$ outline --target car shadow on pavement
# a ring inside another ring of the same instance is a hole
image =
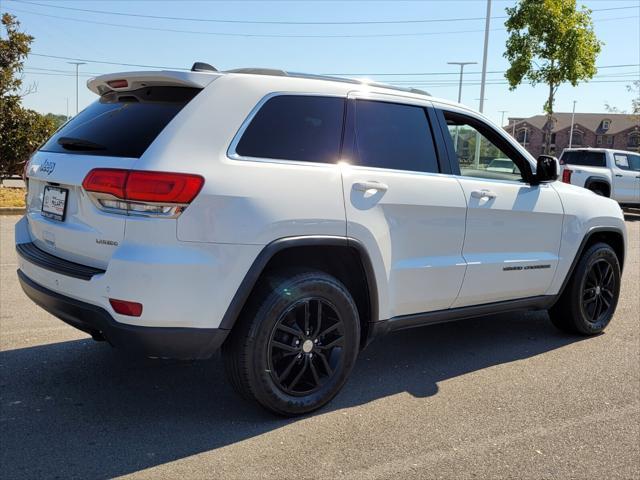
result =
[[[236,396],[225,380],[220,357],[200,362],[178,362],[129,358],[105,345],[86,339],[0,352],[0,468],[3,478],[109,478],[130,473],[228,445],[295,423],[296,419],[277,418]],[[313,415],[323,415],[333,410],[356,406],[391,395],[407,392],[420,398],[438,394],[438,382],[497,365],[527,358],[567,345],[581,339],[558,333],[550,324],[545,312],[506,314],[394,333],[375,342],[363,352],[349,382],[332,403]]]

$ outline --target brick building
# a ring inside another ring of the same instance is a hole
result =
[[[633,151],[638,152],[640,143],[640,115],[604,113],[575,113],[572,147],[599,147]],[[509,118],[509,125],[503,127],[523,145],[535,158],[544,152],[544,130],[547,123],[547,115],[538,115],[527,118]],[[559,156],[563,149],[568,147],[571,127],[571,113],[554,113],[551,129],[551,153]]]

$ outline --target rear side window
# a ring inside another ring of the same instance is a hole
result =
[[[339,160],[345,102],[343,98],[317,96],[281,95],[267,100],[248,125],[234,151],[240,156],[313,162],[334,163]]]
[[[426,110],[422,107],[400,104],[366,100],[357,100],[355,121],[356,137],[357,163],[364,166],[434,173],[439,171],[435,149]]]
[[[59,130],[41,147],[41,151],[88,155],[98,155],[139,158],[153,141],[174,117],[200,90],[196,88],[176,87],[147,87],[127,92],[110,92],[105,94],[72,119]]]
[[[561,159],[563,164],[599,167],[606,167],[606,161],[604,152],[581,151],[572,151],[568,152],[564,152]]]

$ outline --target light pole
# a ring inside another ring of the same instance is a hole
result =
[[[485,28],[484,41],[483,58],[481,78],[481,87],[480,91],[479,108],[480,113],[483,113],[485,97],[485,90],[487,67],[488,48],[490,24],[491,6],[491,0],[487,0],[487,4]],[[478,131],[476,134],[476,144],[474,162],[474,168],[478,169],[479,167],[480,147],[481,137]]]
[[[476,141],[474,159],[474,168],[479,168],[479,163],[481,151],[481,144],[484,137],[480,135],[480,133],[476,131]],[[482,99],[473,99],[476,100],[480,100],[481,105],[485,100],[489,100],[485,98]]]
[[[479,107],[479,111],[483,113],[484,104],[485,88],[487,68],[488,47],[489,37],[490,24],[491,6],[491,0],[487,0],[486,20],[485,27],[484,42],[483,59],[481,79],[480,102]]]
[[[498,112],[501,113],[501,127],[504,127],[504,119],[505,113],[509,112],[505,110],[502,110]]]
[[[461,103],[462,84],[463,78],[463,73],[465,65],[477,64],[477,62],[447,62],[447,64],[455,65],[459,65],[460,69],[459,83],[458,96],[458,103]],[[458,144],[459,126],[456,126],[454,144],[454,148],[457,153],[458,150]]]
[[[477,64],[477,62],[447,62],[447,64],[454,65],[459,65],[460,69],[459,81],[458,98],[458,103],[462,102],[461,101],[462,86],[463,76],[463,72],[464,68],[466,65]]]
[[[73,65],[75,65],[76,77],[76,115],[77,115],[79,111],[78,92],[78,86],[79,66],[87,63],[85,62],[66,62]]]
[[[570,135],[569,142],[569,147],[567,148],[572,148],[572,140],[574,128],[575,110],[576,102],[574,99],[573,103],[573,107],[571,121]]]

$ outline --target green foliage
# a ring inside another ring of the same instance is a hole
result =
[[[47,113],[44,117],[50,120],[54,123],[56,129],[60,128],[67,120],[67,117],[64,115],[49,113]]]
[[[33,37],[19,31],[19,23],[14,16],[4,13],[1,21],[4,35],[0,39],[0,179],[20,173],[23,165],[33,151],[58,128],[55,119],[22,107],[22,81],[20,77],[25,59],[29,52]]]
[[[631,115],[640,115],[640,80],[637,80],[626,86],[626,90],[634,95],[631,101],[631,110],[630,108]],[[606,102],[604,106],[607,112],[612,113],[624,114],[627,113],[627,109],[621,109]]]
[[[504,56],[508,59],[511,65],[505,74],[512,91],[526,79],[533,85],[544,82],[549,88],[549,94],[544,109],[550,119],[553,112],[554,97],[558,87],[563,83],[568,82],[575,87],[580,81],[591,79],[597,72],[595,63],[602,45],[594,33],[590,10],[584,7],[577,9],[576,0],[521,0],[513,7],[507,8],[508,19],[505,23],[508,34]],[[547,131],[546,148],[548,152],[550,135]]]
[[[627,85],[627,91],[634,94],[634,98],[632,99],[631,110],[632,114],[636,115],[640,115],[640,80],[635,80],[631,85]]]
[[[583,7],[577,11],[576,0],[521,0],[516,6],[506,9],[509,18],[505,23],[509,36],[507,40],[505,56],[511,64],[505,75],[512,90],[526,79],[533,84],[544,83],[555,88],[563,83],[568,82],[575,86],[582,80],[591,79],[597,72],[595,64],[596,58],[600,51],[602,43],[596,38],[590,16],[591,11]],[[552,112],[552,105],[546,104],[545,111]]]
[[[20,24],[12,14],[4,13],[1,20],[2,27],[6,32],[5,38],[0,38],[0,96],[4,97],[9,94],[17,94],[22,85],[22,79],[17,75],[22,71],[24,60],[30,51],[30,45],[34,38],[31,36],[19,31]]]
[[[56,130],[55,121],[32,110],[22,108],[18,102],[11,101],[7,102],[3,101],[0,107],[0,179],[20,173],[23,165],[33,151]]]

